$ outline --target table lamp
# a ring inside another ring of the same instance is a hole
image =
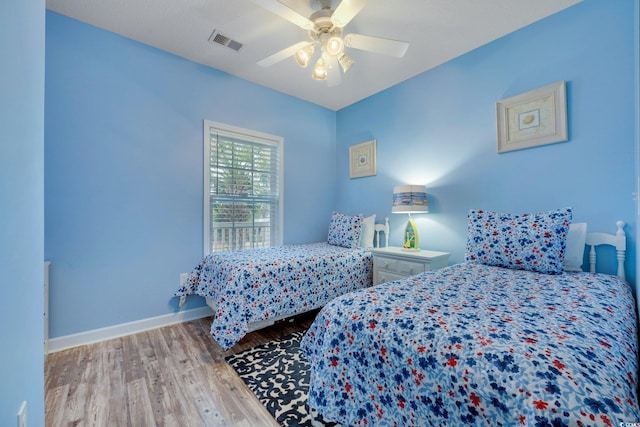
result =
[[[418,231],[416,225],[410,213],[428,213],[428,204],[427,200],[426,187],[422,185],[403,185],[401,186],[395,186],[393,190],[393,200],[392,213],[406,213],[410,216],[408,222],[405,228],[403,250],[420,250],[419,246]]]

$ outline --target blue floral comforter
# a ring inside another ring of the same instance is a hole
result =
[[[613,276],[586,273],[553,275],[513,270],[470,263],[464,263],[344,295],[325,306],[303,339],[302,347],[311,364],[309,404],[327,419],[339,422],[344,425],[395,426],[463,425],[510,426],[617,426],[640,421],[636,389],[638,372],[635,303],[628,284]]]
[[[211,334],[224,349],[232,347],[247,333],[248,323],[296,314],[318,308],[339,295],[372,285],[372,257],[369,249],[352,249],[321,243],[306,244],[214,253],[205,257],[189,276],[185,284],[178,289],[174,296],[195,294],[213,299],[217,304],[211,328]]]

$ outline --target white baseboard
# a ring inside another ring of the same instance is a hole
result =
[[[46,347],[49,353],[53,353],[73,347],[89,344],[133,334],[174,324],[197,319],[213,315],[212,310],[207,306],[198,308],[159,316],[126,323],[65,336],[49,339]]]

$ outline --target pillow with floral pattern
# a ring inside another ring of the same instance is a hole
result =
[[[360,238],[364,216],[362,215],[353,216],[345,215],[339,212],[334,211],[330,223],[328,235],[328,244],[349,248],[354,248],[359,246]]]
[[[566,248],[566,239],[572,219],[572,211],[569,207],[549,211],[518,215],[478,210],[470,210],[468,217],[468,230],[465,260],[490,265],[515,269],[526,270],[550,274],[560,274],[563,270],[563,264]]]

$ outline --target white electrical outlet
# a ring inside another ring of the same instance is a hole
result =
[[[23,401],[17,414],[17,427],[27,427],[27,402]]]

